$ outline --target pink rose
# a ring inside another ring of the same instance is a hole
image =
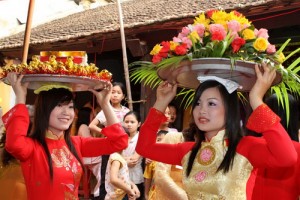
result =
[[[198,33],[199,37],[201,37],[202,38],[205,32],[205,26],[202,24],[197,24],[193,26],[193,30],[194,30]]]
[[[192,46],[192,42],[188,37],[184,37],[183,39],[182,37],[182,42],[185,43],[186,43],[188,49],[190,49]]]
[[[229,31],[234,32],[239,32],[241,29],[240,23],[239,22],[235,20],[232,20],[227,23],[228,29]]]
[[[255,28],[254,32],[257,38],[260,37],[267,39],[269,38],[268,31],[267,29],[262,28],[258,30],[256,29]]]
[[[184,36],[186,36],[191,32],[189,28],[187,27],[183,27],[182,30],[181,34]]]
[[[173,37],[173,42],[176,42],[179,43],[183,41],[178,37]]]
[[[266,51],[268,54],[273,54],[276,52],[276,48],[275,45],[269,44]]]

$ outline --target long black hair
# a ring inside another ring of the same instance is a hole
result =
[[[242,130],[240,126],[240,112],[238,96],[236,91],[230,94],[229,94],[224,86],[216,81],[210,80],[204,82],[200,84],[195,93],[195,94],[192,106],[192,111],[196,106],[198,101],[202,94],[206,89],[213,88],[217,88],[220,93],[225,106],[225,136],[229,142],[227,151],[220,165],[217,170],[218,171],[223,170],[224,173],[228,172],[233,163],[236,152],[236,148],[239,142],[243,136]],[[189,157],[187,169],[186,174],[188,177],[192,169],[193,164],[198,151],[201,146],[201,142],[205,140],[205,132],[198,129],[193,118],[188,129],[183,132],[187,132],[195,138],[195,144],[193,148]]]
[[[53,168],[51,156],[46,142],[46,133],[49,126],[49,121],[50,115],[52,111],[57,105],[62,104],[67,104],[73,101],[73,96],[72,92],[67,89],[61,88],[55,88],[48,91],[42,91],[39,93],[35,102],[35,111],[33,123],[33,130],[29,136],[40,143],[46,154],[49,167],[49,172],[52,181],[53,179]],[[70,133],[71,125],[64,133],[64,138],[68,147],[70,151],[77,159],[80,163],[84,170],[83,164],[73,144],[71,138]]]
[[[90,123],[90,118],[92,111],[92,109],[88,107],[83,107],[78,110],[76,125],[76,134],[78,134],[79,127],[83,124],[84,124],[88,126]]]

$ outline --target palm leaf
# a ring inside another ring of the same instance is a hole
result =
[[[183,96],[182,101],[180,104],[180,106],[182,106],[184,102],[184,109],[186,109],[192,104],[195,93],[195,90],[194,89],[190,89],[182,88],[182,89],[176,96],[176,97]]]

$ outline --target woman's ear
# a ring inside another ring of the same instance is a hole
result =
[[[138,125],[139,128],[141,126],[141,122],[139,122]]]

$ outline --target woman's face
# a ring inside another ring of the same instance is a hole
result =
[[[112,92],[111,99],[110,99],[112,104],[120,104],[121,102],[124,98],[124,93],[123,93],[121,88],[119,88],[121,87],[117,85],[112,88]]]
[[[171,118],[170,111],[169,107],[167,107],[164,113],[167,119],[168,120],[162,123],[162,124],[168,126],[170,122]]]
[[[169,108],[170,112],[170,122],[173,123],[175,122],[177,116],[176,109],[174,106],[170,106]]]
[[[225,109],[223,101],[221,95],[219,91],[216,87],[212,87],[214,88],[209,88],[204,91],[200,97],[197,104],[194,109],[193,112],[194,121],[199,129],[205,132],[205,136],[209,139],[217,134],[220,130],[224,129],[225,123]]]
[[[135,115],[131,114],[130,114],[126,116],[123,123],[124,123],[124,125],[127,129],[130,134],[131,135],[136,133],[138,129],[139,125],[140,127],[140,121],[139,123]]]
[[[53,133],[55,134],[59,134],[63,132],[69,128],[73,121],[75,114],[74,107],[74,103],[72,102],[65,104],[59,104],[51,111],[49,121],[49,125],[48,129]]]

